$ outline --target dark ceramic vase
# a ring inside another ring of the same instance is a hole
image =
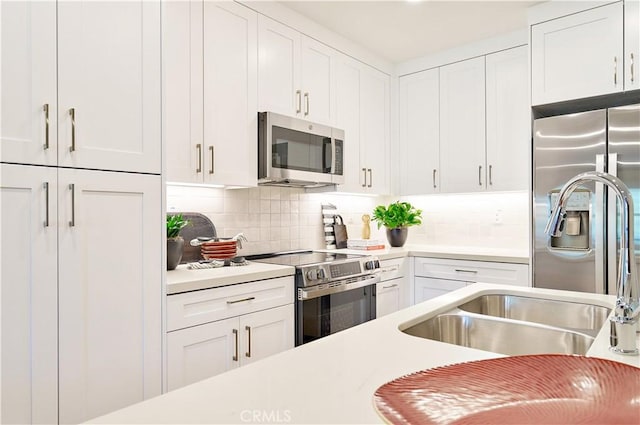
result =
[[[181,260],[183,253],[184,244],[184,240],[181,236],[177,236],[179,237],[167,239],[167,270],[173,270],[177,267]]]
[[[401,247],[405,244],[408,234],[408,227],[400,227],[391,229],[387,228],[386,233],[389,244],[393,247]]]

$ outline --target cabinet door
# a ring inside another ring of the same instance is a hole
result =
[[[486,169],[485,164],[485,60],[483,56],[448,65],[440,68],[440,140],[441,192],[475,192],[484,190]]]
[[[624,57],[625,69],[624,73],[625,77],[624,90],[632,90],[640,88],[640,1],[626,1],[624,4],[624,37],[625,55]]]
[[[1,104],[0,149],[2,162],[11,162],[46,165],[57,165],[57,141],[56,118],[57,104],[56,81],[56,2],[0,2],[1,30],[1,85],[2,89]]]
[[[237,317],[225,320],[219,321],[167,333],[167,382],[169,391],[179,388],[238,367],[239,363],[239,322]]]
[[[486,134],[487,174],[487,189],[496,191],[509,190],[527,190],[529,181],[530,131],[531,122],[528,91],[528,76],[527,72],[528,60],[528,49],[526,45],[486,56]]]
[[[300,114],[302,110],[302,93],[300,85],[300,33],[261,14],[258,19],[259,54],[258,65],[258,99],[260,111],[269,111],[292,116]]]
[[[294,347],[294,304],[289,304],[284,306],[261,311],[240,317],[240,329],[242,333],[239,356],[240,356],[242,365],[248,364]]]
[[[532,104],[536,105],[619,92],[623,90],[623,1],[596,8],[531,26],[531,52]]]
[[[400,103],[399,107],[401,160],[401,193],[407,195],[413,195],[435,193],[439,192],[439,144],[440,140],[439,127],[439,69],[435,68],[400,78]]]
[[[57,348],[57,185],[56,170],[52,168],[2,164],[0,186],[2,239],[1,276],[2,290],[1,323],[2,362],[1,423],[56,423],[58,419],[57,410],[57,373],[58,369]]]
[[[59,336],[60,422],[78,423],[161,393],[161,303],[163,262],[161,256],[163,217],[161,213],[161,177],[157,176],[67,169],[59,169]]]
[[[100,1],[71,1],[58,3],[58,86],[59,166],[156,173],[161,172],[161,59],[160,5],[158,1],[137,0],[122,2]]]
[[[333,124],[334,104],[335,100],[333,81],[335,70],[335,64],[337,52],[331,48],[321,43],[303,35],[301,41],[301,86],[303,91],[302,96],[302,117],[309,120],[329,125]]]
[[[397,311],[401,308],[401,287],[403,278],[395,279],[378,283],[376,289],[376,316],[381,317]]]
[[[163,103],[164,137],[166,149],[166,177],[168,182],[195,183],[203,183],[203,158],[204,153],[203,140],[203,28],[203,1],[167,1],[162,3],[163,11],[162,33],[163,71]]]
[[[335,90],[336,96],[336,126],[345,131],[344,152],[344,184],[338,186],[339,191],[352,192],[360,192],[364,190],[364,177],[361,169],[360,148],[360,111],[361,105],[360,101],[361,83],[361,65],[346,55],[339,55],[336,72]]]
[[[231,2],[208,2],[204,3],[204,138],[206,150],[204,154],[204,170],[205,182],[219,184],[245,186],[256,186],[257,180],[257,13],[241,5]]]
[[[466,286],[470,282],[443,279],[416,277],[415,280],[414,296],[415,304],[431,299]]]
[[[389,148],[389,76],[367,66],[363,66],[361,75],[360,96],[361,111],[360,118],[360,146],[361,168],[366,168],[366,178],[364,182],[368,193],[385,194],[389,189],[388,175]]]

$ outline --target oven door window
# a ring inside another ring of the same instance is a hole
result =
[[[302,343],[306,343],[371,320],[375,318],[375,284],[365,287],[337,293],[303,301]]]
[[[331,174],[332,157],[331,138],[321,136],[284,128],[272,126],[272,167],[286,169]]]

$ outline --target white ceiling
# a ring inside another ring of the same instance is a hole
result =
[[[280,1],[281,4],[305,16],[323,26],[367,48],[374,53],[394,63],[398,63],[471,42],[526,28],[526,8],[540,1],[485,1],[481,0],[467,1],[439,0],[412,1],[400,0],[374,1],[343,1]]]

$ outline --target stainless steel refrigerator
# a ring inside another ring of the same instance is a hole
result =
[[[640,268],[640,104],[558,116],[541,118],[534,121],[533,142],[533,286],[538,287],[600,293],[615,293],[617,266],[619,247],[619,215],[615,197],[601,184],[592,183],[576,190],[570,199],[563,235],[559,238],[546,236],[544,229],[560,188],[572,177],[586,171],[604,171],[621,178],[633,193],[635,233],[634,238],[636,260]]]

